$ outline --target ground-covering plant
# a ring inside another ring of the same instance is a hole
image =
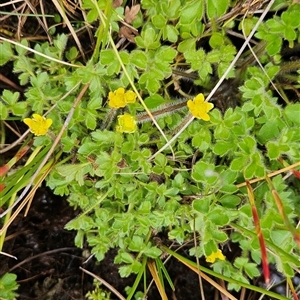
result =
[[[15,274],[5,273],[0,279],[0,299],[6,300],[15,299],[15,298],[17,295],[16,291],[18,287],[18,285],[16,282],[16,276]]]
[[[18,192],[27,186],[37,186],[43,179],[55,194],[68,197],[69,204],[83,213],[66,225],[67,230],[77,230],[75,245],[82,248],[86,242],[98,261],[103,260],[109,249],[118,248],[115,263],[120,265],[119,271],[122,278],[136,273],[139,280],[146,267],[163,269],[160,258],[164,251],[175,256],[158,238],[165,236],[177,246],[195,239],[195,245],[189,248],[190,256],[205,257],[212,270],[199,266],[200,270],[228,281],[227,289],[239,291],[242,286],[263,292],[256,287],[249,285],[250,280],[259,276],[262,262],[266,284],[271,282],[267,264],[273,264],[286,279],[296,300],[296,295],[292,279],[299,270],[299,173],[295,168],[300,165],[299,144],[300,106],[298,102],[299,68],[299,57],[290,58],[290,52],[299,46],[300,5],[291,1],[274,1],[269,19],[261,23],[251,43],[255,55],[249,50],[244,52],[215,95],[207,102],[205,98],[228,69],[239,49],[233,34],[241,38],[251,32],[258,20],[252,13],[265,6],[258,7],[248,1],[243,4],[230,1],[179,1],[163,1],[145,0],[136,6],[114,5],[108,1],[84,0],[82,4],[87,20],[95,29],[96,43],[91,56],[86,61],[75,46],[67,47],[68,35],[59,33],[53,39],[53,44],[46,42],[32,44],[24,39],[17,43],[1,38],[0,51],[1,65],[13,60],[15,74],[19,74],[20,84],[26,86],[25,95],[4,89],[0,103],[1,120],[24,120],[32,133],[25,141],[19,154],[0,169],[1,208],[8,209],[1,232],[3,241],[10,214]],[[33,151],[25,166],[12,172],[15,162],[31,148]],[[230,253],[229,242],[239,244],[240,253]],[[118,34],[132,43],[117,45]],[[133,297],[136,287],[128,290],[128,298]],[[279,299],[285,298],[265,290],[265,293]],[[164,146],[179,132],[178,137],[168,146]],[[30,200],[31,194],[22,203],[22,207]],[[183,129],[192,116],[194,120]],[[293,170],[292,177],[286,174]]]

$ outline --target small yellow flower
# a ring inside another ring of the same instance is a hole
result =
[[[108,95],[109,100],[108,105],[113,108],[118,108],[125,107],[126,103],[125,98],[125,92],[124,88],[119,88],[114,92],[109,92],[109,97]]]
[[[125,99],[126,103],[135,103],[137,95],[132,91],[130,90],[126,92],[125,95]]]
[[[116,128],[116,129],[118,132],[131,133],[135,132],[137,128],[136,121],[134,117],[127,113],[123,114],[125,115],[119,115],[118,118],[118,125]]]
[[[219,248],[217,251],[218,252],[215,252],[210,255],[206,257],[206,262],[213,263],[215,262],[217,258],[221,260],[225,260],[225,257]]]
[[[196,118],[202,119],[205,121],[209,121],[210,119],[208,112],[215,106],[211,103],[207,102],[205,102],[204,96],[203,94],[199,94],[192,100],[188,100],[187,105],[192,115]]]
[[[38,114],[33,114],[32,119],[28,118],[25,118],[23,121],[29,128],[32,133],[37,136],[45,135],[52,124],[52,119],[47,119],[44,117]]]

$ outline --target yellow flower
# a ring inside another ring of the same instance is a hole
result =
[[[126,106],[126,104],[130,103],[134,103],[136,100],[136,94],[132,91],[130,90],[126,92],[124,88],[119,88],[114,92],[109,92],[109,97],[108,95],[109,101],[108,105],[113,108],[121,108]]]
[[[217,251],[218,252],[215,252],[206,257],[206,262],[213,263],[215,262],[217,258],[221,260],[225,260],[225,257],[219,248]]]
[[[118,108],[125,107],[126,103],[124,93],[125,95],[125,91],[124,88],[119,88],[114,92],[109,92],[109,100],[108,105],[113,108]]]
[[[45,135],[50,127],[52,123],[52,119],[47,119],[44,117],[38,114],[33,114],[33,118],[32,119],[28,118],[25,118],[23,121],[29,128],[32,133],[37,136]]]
[[[127,113],[123,114],[125,115],[119,115],[118,118],[118,125],[116,128],[116,129],[118,132],[131,133],[135,132],[137,128],[136,121],[134,117]]]
[[[132,91],[130,90],[126,92],[125,95],[125,99],[126,103],[134,103],[136,100],[137,95]]]
[[[199,94],[192,100],[188,100],[187,105],[192,115],[196,118],[202,119],[205,121],[209,121],[210,119],[208,113],[214,106],[212,103],[206,102],[205,101],[203,94]]]

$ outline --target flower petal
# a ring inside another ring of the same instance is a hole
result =
[[[32,119],[28,118],[25,118],[23,121],[29,128],[32,133],[37,136],[44,135],[45,135],[52,124],[52,119],[47,119],[44,117],[38,114],[33,114]]]
[[[213,263],[215,262],[217,258],[221,260],[225,260],[225,257],[220,249],[218,249],[217,252],[213,252],[213,253],[206,257],[206,262]]]
[[[124,97],[125,92],[124,88],[119,88],[114,92],[109,92],[109,97],[108,95],[109,101],[108,105],[113,108],[119,108],[124,107],[126,106],[125,95]]]
[[[125,95],[125,99],[126,103],[135,103],[137,95],[132,91],[130,90],[126,92]]]
[[[118,132],[131,133],[135,132],[137,128],[136,121],[134,117],[129,114],[125,113],[124,115],[119,115],[118,118],[118,124],[116,128],[116,129]]]
[[[201,119],[205,121],[209,121],[210,119],[208,112],[215,106],[211,103],[207,102],[205,102],[204,95],[202,94],[198,94],[193,100],[189,100],[187,101],[187,105],[191,114],[196,118],[197,118]]]

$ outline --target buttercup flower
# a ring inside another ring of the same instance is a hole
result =
[[[204,96],[203,94],[199,94],[192,100],[188,100],[187,105],[192,115],[196,118],[197,118],[201,119],[205,121],[209,121],[210,119],[208,112],[215,106],[211,103],[207,102],[205,102]]]
[[[125,99],[126,103],[134,103],[136,100],[137,95],[132,91],[130,90],[126,92],[125,95]]]
[[[125,98],[124,96],[125,92],[124,88],[119,88],[114,92],[109,92],[109,100],[108,105],[113,108],[118,108],[125,107],[126,103]]]
[[[118,132],[131,133],[135,132],[137,128],[136,121],[134,117],[127,113],[123,114],[125,115],[119,115],[118,118],[118,125],[116,128],[116,129]]]
[[[136,100],[136,94],[132,91],[130,90],[126,92],[124,88],[119,88],[114,92],[109,92],[109,100],[108,105],[113,108],[118,108],[125,107],[126,104],[130,103],[134,103]]]
[[[217,251],[218,252],[215,252],[210,255],[206,257],[206,262],[213,263],[215,262],[217,258],[221,260],[225,260],[225,257],[219,248]]]
[[[52,119],[47,119],[44,117],[38,114],[33,114],[32,119],[30,118],[25,118],[23,121],[29,128],[32,133],[37,136],[45,135],[52,124]]]

